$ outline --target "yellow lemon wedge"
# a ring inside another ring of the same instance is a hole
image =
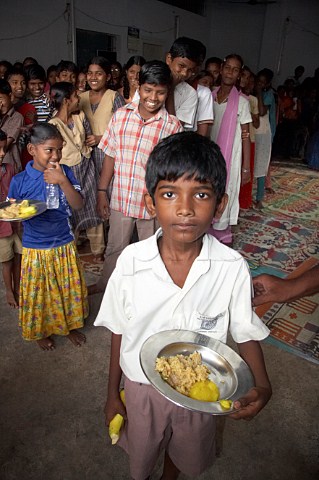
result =
[[[220,401],[219,399],[219,402],[221,406],[222,410],[230,410],[232,406],[232,401],[230,400],[225,399],[221,399]]]
[[[201,401],[214,402],[218,400],[219,396],[219,390],[216,384],[209,380],[201,381],[197,382],[190,388],[189,395],[190,398]]]

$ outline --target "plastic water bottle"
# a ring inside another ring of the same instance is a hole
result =
[[[59,208],[59,185],[57,184],[52,184],[46,183],[46,200],[47,208],[50,209],[55,209]]]

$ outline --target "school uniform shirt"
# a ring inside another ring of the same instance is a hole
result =
[[[138,104],[130,103],[116,111],[111,120],[109,125],[98,146],[104,153],[115,159],[114,174],[110,204],[111,209],[121,212],[128,217],[144,219],[151,219],[144,205],[144,195],[146,191],[145,178],[146,163],[150,154],[159,141],[168,136],[184,130],[175,116],[168,114],[167,110],[163,107],[151,118],[145,121],[141,116],[138,109]]]
[[[122,336],[120,359],[120,365],[124,373],[130,380],[147,384],[149,383],[140,366],[139,357],[140,350],[145,340],[154,334],[165,330],[184,329],[204,334],[226,343],[228,330],[236,343],[241,343],[252,340],[261,340],[269,336],[269,330],[257,316],[252,309],[251,301],[252,289],[250,273],[246,262],[239,253],[220,243],[213,236],[204,235],[201,252],[191,267],[183,288],[176,285],[166,269],[158,249],[157,241],[162,233],[160,228],[156,234],[146,240],[129,245],[120,256],[115,269],[107,285],[100,309],[94,325],[106,327],[114,333]]]
[[[14,169],[12,165],[3,163],[0,166],[0,202],[6,201],[8,193],[11,180],[14,175]],[[0,221],[0,238],[8,237],[12,235],[13,232],[12,227],[10,222]]]
[[[174,99],[175,113],[178,119],[183,123],[185,128],[193,128],[195,123],[195,118],[198,100],[197,91],[186,82],[182,82],[177,84],[174,90]]]
[[[197,88],[198,102],[195,117],[194,124],[192,128],[188,129],[185,126],[185,130],[198,131],[198,124],[205,124],[203,123],[213,124],[214,117],[213,108],[213,98],[210,88],[200,85],[199,84]]]
[[[55,209],[48,209],[43,213],[28,220],[23,222],[24,229],[22,243],[23,247],[38,249],[48,249],[58,247],[66,244],[74,240],[74,237],[69,219],[71,215],[71,210],[64,193],[59,187],[59,208]],[[24,171],[13,177],[9,190],[8,197],[18,200],[29,199],[46,202],[46,184],[43,178],[43,172],[33,168],[33,159],[26,166]],[[77,191],[81,191],[81,187],[75,178],[70,168],[64,165],[63,170],[70,182]]]

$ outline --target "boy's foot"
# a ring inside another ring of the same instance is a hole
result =
[[[99,293],[103,293],[104,291],[105,290],[99,287],[98,288],[98,284],[92,284],[94,285],[89,285],[87,288],[88,292],[88,295],[98,294]]]
[[[81,344],[86,342],[86,338],[85,335],[80,332],[76,330],[71,330],[67,337],[75,346],[80,347],[83,345]]]
[[[255,205],[255,209],[260,210],[262,210],[264,207],[261,201],[257,201]]]
[[[15,309],[19,308],[18,302],[16,297],[13,291],[12,290],[10,291],[6,291],[6,299],[8,304],[11,308],[15,308]]]
[[[275,190],[269,187],[267,187],[266,186],[265,191],[270,194],[275,194]]]
[[[51,337],[47,337],[40,340],[37,340],[38,347],[45,351],[50,350],[54,350],[55,348],[54,342],[53,341]]]

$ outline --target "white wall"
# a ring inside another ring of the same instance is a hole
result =
[[[132,55],[127,48],[127,26],[132,26],[140,29],[141,38],[139,54],[143,54],[143,42],[162,46],[166,53],[174,39],[174,17],[179,15],[179,36],[185,35],[201,40],[207,46],[207,56],[217,55],[222,57],[233,52],[241,53],[246,64],[256,71],[261,68],[266,67],[273,69],[275,73],[274,85],[277,85],[290,75],[298,64],[303,64],[306,68],[305,76],[311,76],[319,63],[319,31],[318,27],[319,11],[319,0],[277,0],[276,4],[251,6],[247,4],[239,5],[228,0],[208,0],[208,9],[207,16],[203,17],[168,5],[156,0],[74,0],[75,8],[75,25],[79,28],[117,35],[118,60],[123,63]],[[63,13],[66,7],[66,0],[26,0],[6,0],[5,15],[0,16],[0,59],[6,59],[13,62],[30,55],[35,57],[45,67],[62,59],[72,58],[71,47],[68,43],[68,22]],[[283,30],[284,20],[290,18],[287,30]],[[51,25],[55,18],[61,16],[58,20]]]
[[[283,82],[286,78],[294,73],[295,67],[301,64],[305,67],[305,73],[303,79],[309,76],[313,76],[314,71],[319,65],[319,0],[284,0],[276,5],[276,9],[271,9],[268,7],[266,16],[261,61],[261,66],[268,66],[275,72],[274,84],[278,85]]]
[[[118,36],[117,48],[119,61],[123,63],[132,55],[127,48],[127,26],[139,28],[141,38],[140,49],[136,54],[143,54],[143,42],[163,45],[163,52],[168,51],[174,39],[174,26],[175,16],[179,15],[179,36],[185,35],[201,40],[206,44],[208,39],[209,31],[208,25],[209,19],[168,5],[155,0],[86,0],[74,0],[75,10],[75,23],[77,28],[102,32]],[[33,32],[48,24],[56,17],[62,14],[66,7],[66,2],[62,0],[41,0],[29,0],[25,2],[18,0],[11,0],[6,7],[6,18],[0,16],[0,58],[4,58],[12,62],[22,59],[27,56],[34,56],[45,67],[62,59],[71,59],[71,50],[67,43],[67,37],[68,25],[66,19],[61,18],[53,25],[35,34],[22,38],[12,39],[10,37],[23,36]],[[28,5],[27,9],[21,15],[21,5]],[[3,40],[9,36],[10,40]],[[7,19],[12,19],[9,23]]]
[[[210,11],[209,13],[211,20],[209,43],[207,46],[207,56],[216,56],[222,58],[229,54],[234,53],[240,54],[243,58],[245,64],[249,66],[254,71],[258,70],[258,65],[262,39],[261,35],[264,23],[266,7],[262,5],[254,7],[244,4],[231,3],[225,1],[214,1],[210,2]]]
[[[209,0],[210,8],[211,27],[207,54],[222,57],[230,53],[238,53],[242,55],[245,63],[255,72],[264,67],[272,69],[275,73],[273,84],[277,86],[285,80],[287,76],[292,75],[296,66],[300,64],[304,65],[306,69],[305,76],[312,76],[315,68],[319,66],[319,0],[278,0],[273,4],[250,5],[241,0],[244,4],[237,4],[227,0]],[[287,17],[290,19],[288,23],[284,22]]]

